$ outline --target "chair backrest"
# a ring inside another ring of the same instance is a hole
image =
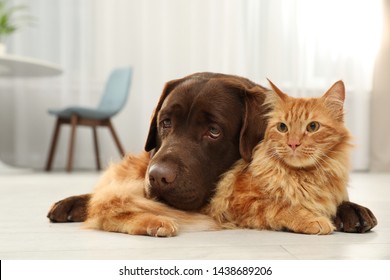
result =
[[[128,97],[133,71],[132,67],[122,68],[114,69],[111,73],[107,81],[104,92],[98,107],[99,111],[103,111],[111,116],[116,114],[123,108],[126,103]]]

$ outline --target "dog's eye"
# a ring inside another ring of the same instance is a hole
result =
[[[161,123],[162,127],[165,128],[171,128],[172,124],[171,120],[169,119],[164,119]]]
[[[211,127],[210,127],[208,131],[209,137],[213,139],[217,139],[221,134],[221,130],[217,127],[213,126]]]

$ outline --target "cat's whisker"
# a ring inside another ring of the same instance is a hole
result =
[[[320,155],[319,156],[318,159],[324,162],[325,163],[333,162],[334,160],[333,158],[329,156],[324,152],[320,150],[316,152]]]
[[[324,172],[323,167],[323,165],[322,165],[320,160],[316,157],[313,155],[311,155],[310,158],[311,158],[313,162],[315,167],[317,170],[318,171],[322,173]]]

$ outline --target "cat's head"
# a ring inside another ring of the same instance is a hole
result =
[[[336,82],[322,97],[316,98],[296,98],[289,96],[276,87],[270,80],[272,91],[268,93],[267,101],[273,108],[269,114],[268,125],[266,132],[265,137],[270,144],[272,155],[283,161],[288,165],[293,167],[300,168],[315,166],[320,167],[330,158],[334,157],[340,149],[349,148],[350,135],[343,122],[344,116],[343,106],[345,97],[345,89],[343,81]]]

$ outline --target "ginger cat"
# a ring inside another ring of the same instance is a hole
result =
[[[272,108],[269,114],[268,124],[264,140],[257,145],[254,152],[252,162],[248,164],[242,160],[238,161],[233,168],[225,174],[218,184],[216,193],[211,202],[204,212],[215,219],[225,228],[247,228],[277,230],[285,230],[308,234],[331,234],[335,228],[331,220],[336,214],[337,206],[343,201],[348,201],[347,185],[349,174],[349,155],[351,147],[351,137],[343,122],[343,106],[345,95],[345,89],[342,81],[337,81],[321,98],[294,98],[285,94],[270,82],[273,92],[268,92],[266,101]]]

